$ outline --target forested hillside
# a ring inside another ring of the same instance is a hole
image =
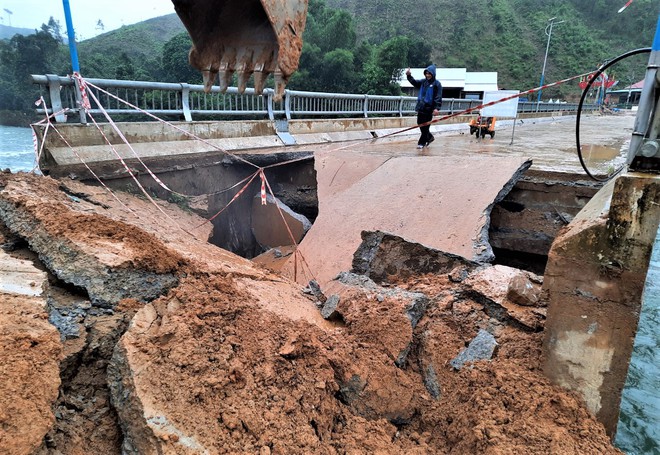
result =
[[[552,81],[584,72],[626,51],[651,45],[660,8],[659,0],[636,0],[621,14],[616,13],[627,0],[393,0],[327,0],[329,6],[346,9],[354,16],[358,39],[370,42],[380,42],[399,35],[422,37],[431,47],[431,60],[441,67],[466,67],[470,71],[498,71],[500,85],[522,89],[531,88],[538,84],[548,37],[544,32],[550,18],[565,22],[554,26],[546,71],[546,80]]]
[[[303,90],[389,94],[400,94],[399,86],[392,82],[400,75],[401,68],[435,64],[441,67],[464,67],[471,71],[498,71],[500,87],[527,90],[538,85],[547,42],[546,27],[550,18],[556,17],[547,62],[546,81],[553,81],[586,72],[628,50],[650,46],[655,30],[660,4],[657,0],[636,0],[621,14],[616,13],[626,0],[388,0],[310,0],[299,71],[290,79],[289,88]],[[177,15],[171,14],[114,30],[78,44],[81,73],[87,77],[201,83],[201,75],[187,64],[187,55],[191,42]],[[5,123],[16,112],[31,113],[38,93],[29,81],[29,74],[67,74],[71,72],[63,25],[52,19],[35,33],[0,40],[0,122]],[[642,79],[647,59],[645,55],[612,70],[625,86]],[[578,98],[580,92],[575,83],[543,91],[546,97]]]

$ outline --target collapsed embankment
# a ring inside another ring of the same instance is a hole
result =
[[[0,179],[0,217],[5,225],[2,244],[12,258],[23,256],[49,272],[40,295],[4,297],[0,313],[2,351],[0,393],[0,446],[10,454],[157,453],[543,453],[566,454],[617,453],[600,425],[576,396],[550,384],[539,371],[544,309],[538,295],[540,277],[511,268],[479,264],[383,234],[365,234],[365,243],[378,246],[367,263],[358,256],[352,273],[343,273],[327,287],[322,317],[316,302],[294,283],[207,243],[211,226],[198,217],[160,201],[157,208],[147,200],[120,193],[114,198],[101,188],[25,174],[1,174]],[[415,265],[407,255],[425,259]]]

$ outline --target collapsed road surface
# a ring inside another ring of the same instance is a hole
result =
[[[365,231],[360,251],[370,244],[369,258],[357,255],[350,268],[328,283],[324,304],[295,283],[208,243],[211,224],[163,200],[155,207],[146,200],[117,191],[114,197],[103,189],[67,179],[5,173],[0,175],[0,218],[2,222],[3,270],[20,270],[11,276],[12,286],[1,286],[0,327],[0,446],[8,454],[359,453],[487,453],[620,454],[578,396],[551,385],[539,370],[545,308],[539,294],[542,277],[517,269],[481,263],[421,245],[391,234]]]

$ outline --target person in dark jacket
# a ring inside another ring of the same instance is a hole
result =
[[[425,79],[415,80],[411,75],[410,67],[406,71],[407,80],[415,87],[419,89],[418,97],[416,106],[417,116],[417,124],[422,125],[431,121],[434,115],[438,115],[442,102],[442,85],[436,78],[436,66],[432,64],[424,70]],[[420,126],[420,136],[417,147],[419,149],[429,145],[435,139],[430,132],[430,124],[424,126]]]

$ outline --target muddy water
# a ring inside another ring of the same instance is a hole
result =
[[[660,332],[658,328],[660,324],[660,228],[657,233],[643,296],[643,304],[628,375],[622,398],[620,417],[615,444],[630,455],[660,454]]]
[[[624,166],[629,145],[629,141],[624,142],[618,142],[612,145],[592,144],[585,144],[581,145],[581,151],[583,160],[589,171],[593,174],[602,174],[611,175]]]

